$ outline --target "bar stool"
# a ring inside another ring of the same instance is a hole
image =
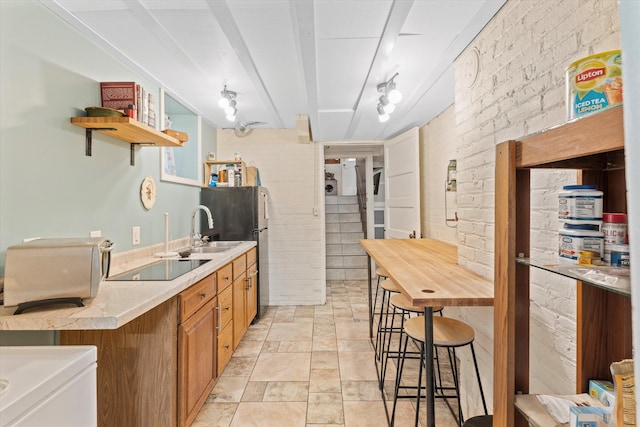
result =
[[[464,423],[463,427],[492,427],[493,423],[493,415],[485,415],[483,416],[476,416],[469,419]]]
[[[386,370],[391,354],[399,357],[401,350],[401,340],[398,344],[398,348],[397,352],[391,351],[391,343],[393,334],[396,333],[401,336],[404,326],[405,319],[409,319],[412,315],[417,316],[423,315],[424,311],[422,307],[413,306],[408,298],[403,293],[396,293],[390,297],[389,305],[393,308],[392,312],[388,312],[387,316],[391,314],[391,323],[390,327],[385,319],[385,333],[383,336],[383,345],[381,353],[381,366],[380,385],[383,386],[386,375]],[[443,306],[433,307],[433,313],[438,312],[442,316]],[[400,326],[395,328],[395,319],[400,314]],[[438,373],[440,366],[438,360]],[[417,355],[420,353],[409,353]]]
[[[388,272],[383,268],[381,267],[377,268],[375,273],[377,277],[377,282],[375,296],[373,300],[372,312],[372,316],[376,314],[375,308],[376,310],[377,301],[380,288],[381,281],[386,280],[389,276]]]
[[[392,293],[400,293],[401,291],[397,284],[391,279],[387,278],[386,280],[381,280],[380,288],[382,289],[382,298],[379,316],[376,340],[374,346],[374,350],[376,354],[376,360],[381,360],[382,354],[381,350],[388,327],[388,317],[390,309],[389,303],[388,301]],[[384,317],[384,325],[383,322],[383,315]],[[386,301],[386,307],[384,306]]]
[[[455,349],[459,347],[470,346],[482,401],[485,415],[488,413],[473,344],[475,333],[472,327],[462,321],[451,318],[433,316],[433,332],[434,350],[440,347],[447,348],[454,381],[454,387],[434,387],[436,391],[455,390],[455,396],[440,394],[435,397],[446,399],[456,397],[458,401],[458,424],[462,426],[463,418],[460,399],[458,370],[455,361]],[[395,415],[396,406],[406,351],[409,338],[419,343],[421,360],[426,362],[425,351],[425,341],[424,318],[414,317],[404,322],[404,331],[408,338],[404,341],[403,354],[399,357],[392,417]],[[417,427],[421,392],[422,371],[423,365],[421,361],[419,369],[416,399],[416,417],[415,421]]]

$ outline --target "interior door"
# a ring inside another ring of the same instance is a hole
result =
[[[420,177],[419,129],[415,127],[406,132],[386,141],[384,147],[385,181],[385,238],[412,238],[421,237],[420,226]]]

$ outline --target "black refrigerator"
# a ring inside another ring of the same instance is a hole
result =
[[[210,187],[201,189],[200,203],[210,209],[214,222],[214,229],[206,229],[207,222],[201,218],[201,236],[209,236],[210,240],[231,241],[257,241],[258,271],[258,283],[257,290],[259,303],[258,308],[257,319],[261,316],[269,302],[269,280],[268,245],[269,193],[265,187],[249,186],[242,186],[238,187]]]

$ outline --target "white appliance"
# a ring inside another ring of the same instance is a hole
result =
[[[325,180],[325,195],[338,195],[337,182],[337,180]]]
[[[97,350],[95,346],[0,346],[0,427],[97,427],[97,399],[96,370]]]

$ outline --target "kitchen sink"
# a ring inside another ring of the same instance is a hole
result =
[[[245,242],[243,241],[211,241],[213,242],[208,242],[203,246],[210,247],[226,247],[228,248],[235,247]]]
[[[199,247],[191,249],[191,253],[218,253],[227,251],[236,247],[245,242],[241,241],[215,241],[211,242],[208,242]]]

